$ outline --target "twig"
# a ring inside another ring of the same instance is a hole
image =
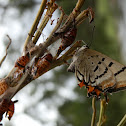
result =
[[[42,0],[39,10],[36,17],[30,30],[25,42],[24,47],[24,51],[26,51],[26,48],[28,44],[31,40],[34,35],[35,31],[36,31],[38,24],[44,11],[46,4],[47,0]]]
[[[60,18],[59,19],[55,27],[52,31],[50,35],[52,35],[56,32],[56,29],[57,31],[60,26],[63,20],[63,18],[65,14],[63,9],[61,8],[63,7],[59,7],[59,9],[61,12]],[[48,36],[50,37],[52,36]]]
[[[6,54],[5,55],[0,62],[0,68],[5,59],[8,53],[7,52],[8,49],[11,43],[11,39],[8,34],[7,36],[9,40],[9,42],[6,48]]]
[[[95,104],[96,100],[96,97],[93,97],[92,100],[92,107],[93,111],[91,123],[91,126],[95,126],[96,114],[96,108]]]
[[[91,23],[94,19],[94,13],[91,7],[87,8],[87,9],[82,11],[76,18],[76,22],[75,23],[77,26],[81,24],[86,18],[87,20],[87,17],[90,17],[89,22]]]
[[[44,52],[45,49],[53,43],[59,38],[59,36],[55,37],[54,38],[54,34],[56,31],[60,26],[62,22],[64,16],[64,12],[61,7],[58,8],[61,10],[61,14],[59,20],[56,25],[52,31],[49,36],[44,43],[42,43],[43,48],[42,46],[43,49],[41,49],[37,56],[38,57],[41,55],[42,56]]]
[[[106,104],[107,106],[106,101],[105,99],[101,99],[100,108],[99,121],[98,120],[97,126],[103,126],[106,121],[105,111],[106,109]]]
[[[85,1],[86,0],[78,0],[78,1],[75,7],[72,12],[68,17],[66,21],[62,27],[58,32],[59,34],[61,32],[62,33],[66,31],[69,26],[70,28],[70,26],[73,21],[73,19],[75,19],[80,12],[80,10]]]
[[[50,69],[56,68],[54,67],[59,66],[65,63],[66,63],[67,60],[71,58],[72,58],[73,54],[72,54],[74,50],[75,52],[75,50],[77,47],[81,47],[82,43],[82,41],[78,41],[74,43],[69,50],[58,59],[56,61],[55,58],[50,67]]]
[[[125,126],[126,124],[126,113],[124,116],[117,126]]]
[[[43,19],[38,29],[37,30],[37,31],[34,38],[33,39],[33,43],[36,44],[37,40],[38,40],[42,32],[42,31],[45,27],[47,23],[52,16],[52,13],[58,8],[57,4],[53,3],[49,2],[51,3],[48,2],[48,8],[46,14]]]

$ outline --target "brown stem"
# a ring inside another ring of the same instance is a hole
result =
[[[94,96],[92,99],[92,107],[93,111],[91,123],[91,126],[95,126],[96,114],[96,104],[95,106],[96,98]]]
[[[97,124],[97,126],[104,126],[105,122],[106,122],[106,118],[105,113],[106,107],[107,103],[106,105],[106,100],[105,99],[101,99],[100,108],[99,120]]]
[[[61,32],[62,33],[66,31],[69,26],[70,26],[73,21],[73,19],[75,19],[80,12],[80,10],[83,5],[85,1],[86,0],[78,0],[78,1],[75,7],[72,12],[68,17],[66,21],[62,27],[58,32],[59,34]]]
[[[51,1],[50,3],[47,4],[49,4],[48,7],[46,14],[43,19],[38,29],[37,30],[37,31],[34,38],[33,37],[33,42],[35,45],[38,40],[42,32],[49,20],[52,16],[53,12],[59,7],[54,3],[52,5]]]
[[[72,58],[73,54],[72,54],[75,50],[77,47],[81,47],[82,43],[82,41],[78,41],[74,43],[69,50],[58,59],[54,59],[54,60],[51,65],[50,68],[51,69],[52,69],[65,63],[66,63],[67,60],[71,58]]]
[[[76,18],[76,22],[75,23],[77,26],[81,24],[85,19],[88,19],[86,18],[90,16],[90,18],[89,22],[91,23],[94,19],[94,13],[91,7],[87,8],[87,9],[82,11]]]
[[[56,25],[52,31],[49,36],[44,43],[42,43],[43,50],[42,48],[40,51],[37,55],[37,57],[42,56],[44,52],[45,49],[53,43],[60,37],[56,36],[58,37],[54,37],[54,34],[56,31],[60,26],[62,22],[64,15],[64,10],[63,12],[62,8],[58,8],[61,10],[61,14],[59,20]]]

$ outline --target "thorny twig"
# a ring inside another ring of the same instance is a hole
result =
[[[11,43],[11,39],[8,34],[7,36],[9,40],[9,42],[6,48],[6,54],[5,55],[0,62],[0,68],[5,59],[8,53],[7,52],[8,49]]]

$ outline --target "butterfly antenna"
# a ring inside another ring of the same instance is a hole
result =
[[[87,43],[83,40],[81,40],[84,45],[87,45]]]
[[[89,48],[88,44],[84,41],[82,39],[81,41],[83,44],[83,46]]]
[[[94,35],[95,25],[94,25],[92,29],[92,32],[91,41],[87,44],[89,48],[93,42]]]

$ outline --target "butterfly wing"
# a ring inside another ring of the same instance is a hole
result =
[[[99,58],[103,58],[104,57],[105,58],[104,62],[106,65],[107,67],[108,65],[109,70],[112,71],[113,74],[116,81],[116,85],[115,86],[112,90],[112,92],[121,90],[126,89],[126,66],[125,66],[114,60],[109,57],[105,56],[105,55],[98,52],[96,52],[100,54],[99,57]],[[109,88],[109,85],[107,85],[106,84],[106,89],[107,87],[108,86]],[[110,91],[111,93],[111,90]]]
[[[107,64],[104,63],[105,57],[101,56],[98,52],[93,51],[95,50],[88,49],[84,49],[86,50],[82,51],[78,58],[78,59],[75,66],[76,66],[76,75],[78,79],[79,77],[81,81],[82,79],[82,75],[84,75],[83,77],[84,81],[87,85],[96,86],[98,86],[101,90],[105,90],[109,87],[110,88],[115,87],[116,81],[114,76],[112,72],[108,67]],[[80,61],[80,58],[79,57],[83,57]]]
[[[93,50],[86,48],[82,47],[75,55],[76,59],[70,66],[68,69],[70,69],[73,65],[75,68],[75,74],[77,78],[79,81],[80,82],[85,81],[83,82],[87,85],[95,86],[99,88],[103,91],[106,91],[111,92],[121,90],[126,88],[126,71],[126,67],[123,65],[103,54],[94,50]]]

